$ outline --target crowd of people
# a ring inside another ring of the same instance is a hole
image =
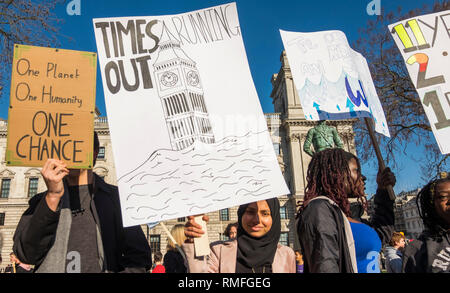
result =
[[[433,180],[423,187],[417,197],[417,205],[426,228],[420,237],[407,245],[403,234],[394,231],[394,202],[388,195],[387,188],[396,184],[396,178],[389,168],[379,170],[376,181],[377,191],[374,197],[375,209],[369,220],[360,218],[367,208],[365,193],[365,178],[362,174],[359,160],[355,155],[338,148],[330,148],[314,154],[308,167],[304,200],[299,207],[296,219],[296,236],[301,247],[296,251],[279,243],[281,232],[280,204],[277,198],[261,200],[239,206],[237,213],[238,221],[227,226],[225,233],[229,239],[210,243],[210,256],[202,259],[195,256],[194,239],[206,233],[191,215],[185,225],[175,225],[168,240],[167,251],[164,257],[159,251],[153,254],[153,263],[151,250],[140,226],[123,227],[119,197],[117,187],[106,183],[91,170],[68,169],[64,162],[52,159],[47,160],[41,172],[48,190],[30,199],[28,208],[22,216],[15,233],[11,265],[7,268],[7,272],[69,272],[88,273],[113,272],[196,273],[194,272],[230,273],[380,273],[380,253],[384,253],[386,270],[390,273],[427,272],[450,272],[450,178]],[[94,165],[99,149],[98,136],[94,134]],[[203,214],[203,220],[209,222],[208,216]]]

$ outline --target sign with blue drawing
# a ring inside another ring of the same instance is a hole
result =
[[[340,31],[325,31],[309,33],[291,32],[280,30],[281,35],[288,59],[296,88],[298,92],[306,120],[339,120],[343,119],[367,117],[373,118],[375,125],[375,131],[389,137],[390,135],[384,113],[373,83],[368,65],[364,57],[350,47],[344,33]]]
[[[232,3],[176,15],[106,18],[93,20],[105,96],[106,106],[118,181],[124,226],[144,224],[204,213],[279,196],[289,193],[278,163],[250,71],[240,30],[236,4]]]
[[[388,26],[394,39],[405,62],[412,81],[415,86],[420,98],[432,130],[440,149],[441,153],[446,154],[450,153],[450,51],[450,10],[436,13],[418,16],[395,23]]]

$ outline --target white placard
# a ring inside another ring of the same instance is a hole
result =
[[[250,72],[243,42],[235,2],[197,11],[175,15],[93,19],[105,96],[106,105],[119,188],[124,226],[136,225],[209,212],[242,204],[284,195],[289,193],[278,164],[262,110]]]
[[[405,61],[411,79],[417,90],[434,135],[439,146],[441,153],[446,154],[450,153],[450,10],[441,12],[418,16],[395,23],[388,26],[397,45]]]
[[[350,47],[344,33],[336,30],[307,33],[291,32],[280,30],[281,35],[288,59],[295,85],[297,89],[305,116],[306,120],[336,120],[365,117],[373,117],[375,124],[375,131],[389,137],[389,131],[383,110],[374,86],[368,65],[364,57]]]

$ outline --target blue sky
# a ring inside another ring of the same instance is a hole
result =
[[[273,112],[273,107],[270,95],[272,88],[270,81],[272,74],[278,73],[281,64],[279,60],[283,47],[278,29],[307,32],[334,29],[343,31],[351,43],[359,37],[358,30],[366,25],[367,21],[374,18],[366,13],[366,7],[372,0],[330,0],[314,1],[292,0],[236,0],[242,33],[252,75],[264,113]],[[176,14],[228,3],[234,1],[204,0],[178,0],[164,1],[142,0],[79,0],[82,14],[69,16],[66,11],[66,4],[58,7],[56,14],[65,21],[60,27],[60,33],[71,38],[71,40],[61,37],[62,48],[67,49],[97,52],[92,22],[92,18],[109,17]],[[396,169],[397,181],[396,192],[416,188],[419,184],[420,171],[418,163],[406,158],[401,158],[400,168]],[[394,11],[401,5],[403,11],[421,7],[425,4],[430,4],[431,0],[380,0],[381,6],[385,12]],[[96,104],[102,115],[106,114],[100,71],[97,72],[97,91]],[[367,193],[374,193],[376,186],[374,182],[376,171],[370,164],[366,164],[361,168],[371,182],[367,187]],[[0,117],[7,119],[7,112],[9,101],[9,88],[3,91],[3,98],[0,104]],[[408,151],[416,153],[419,157],[423,151],[420,147],[408,146]]]

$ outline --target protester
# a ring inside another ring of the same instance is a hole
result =
[[[32,267],[30,265],[22,263],[16,256],[13,252],[11,253],[10,254],[10,260],[11,264],[6,267],[5,272],[6,273],[32,273],[33,271]]]
[[[15,232],[13,250],[20,259],[27,263],[36,265],[36,272],[52,272],[56,273],[73,272],[89,273],[112,272],[147,272],[151,267],[151,251],[141,227],[138,226],[123,228],[118,190],[116,186],[109,185],[91,169],[85,170],[67,169],[64,162],[54,159],[48,159],[43,167],[41,172],[47,187],[47,191],[36,195],[29,201],[29,208],[24,212]],[[94,138],[94,166],[99,150],[99,141],[96,132]]]
[[[158,251],[154,253],[154,262],[155,266],[152,271],[152,273],[166,273],[165,268],[162,264],[162,259],[163,257],[161,252],[159,251]]]
[[[297,250],[295,251],[296,261],[296,272],[299,273],[303,273],[304,271],[304,265],[303,256],[299,250]]]
[[[416,201],[419,211],[420,217],[422,218],[425,228],[424,232],[416,239],[407,245],[404,252],[402,271],[408,273],[425,273],[450,272],[450,178],[444,178],[431,181],[423,187],[417,196]]]
[[[175,242],[168,238],[167,250],[164,259],[164,266],[166,270],[166,273],[187,273],[187,268],[185,264],[185,259],[182,253],[184,252],[181,249],[181,244],[186,240],[186,236],[184,234],[184,225],[180,224],[176,224],[171,230],[171,234]]]
[[[185,226],[185,233],[188,238],[183,245],[183,250],[185,251],[189,267],[189,272],[194,273],[199,272],[222,273],[296,273],[295,254],[291,248],[278,244],[281,232],[280,207],[277,197],[248,204],[241,205],[238,210],[238,226],[237,237],[231,240],[214,242],[210,244],[211,251],[206,265],[199,259],[194,257],[194,250],[193,239],[200,236],[205,233],[200,225],[196,223],[193,216],[188,217],[188,221]],[[204,215],[202,220],[209,221],[208,216]]]
[[[378,188],[374,199],[375,207],[375,213],[368,222],[361,219],[362,213],[367,208],[367,203],[364,192],[364,177],[361,173],[359,159],[354,155],[341,149],[333,148],[316,153],[310,162],[307,173],[307,182],[304,201],[299,211],[297,228],[304,259],[304,272],[322,272],[326,273],[341,272],[355,273],[360,272],[380,272],[379,259],[379,253],[383,243],[387,243],[392,234],[394,225],[393,201],[389,198],[386,186],[395,184],[395,176],[388,168],[378,173],[377,180]],[[356,208],[352,208],[348,198],[357,198]]]
[[[224,235],[228,237],[229,239],[233,239],[236,238],[237,234],[237,230],[238,224],[237,222],[233,223],[229,223],[226,228],[224,232]]]
[[[389,245],[386,246],[384,250],[385,258],[386,258],[385,263],[386,269],[388,273],[401,273],[402,267],[402,258],[403,256],[402,251],[405,247],[405,237],[402,233],[398,232],[394,232],[390,241],[389,240]]]

